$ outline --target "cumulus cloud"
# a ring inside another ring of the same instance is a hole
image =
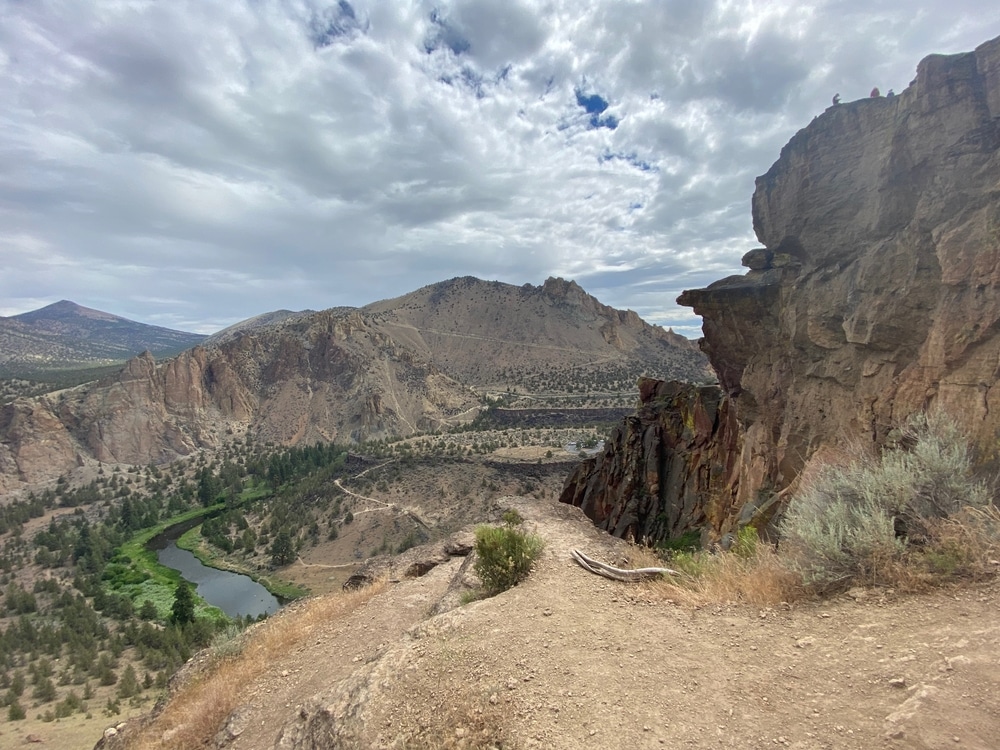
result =
[[[970,0],[913,4],[895,1],[737,3],[636,0],[454,0],[387,3],[364,0],[242,0],[228,3],[0,1],[0,159],[6,168],[0,173],[0,314],[12,314],[63,298],[159,324],[208,332],[266,310],[363,304],[457,275],[470,274],[520,284],[555,274],[573,278],[608,304],[635,309],[646,318],[697,336],[698,318],[673,304],[678,292],[739,271],[739,257],[753,244],[749,204],[755,175],[765,172],[789,137],[825,107],[836,90],[847,100],[864,96],[872,86],[905,88],[923,54],[967,50],[996,34],[1000,13]]]

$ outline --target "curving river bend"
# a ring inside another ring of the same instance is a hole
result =
[[[149,548],[155,550],[160,564],[178,571],[184,579],[196,586],[197,594],[210,604],[219,608],[228,616],[233,618],[245,616],[257,617],[263,614],[271,614],[277,611],[282,603],[261,585],[248,576],[205,566],[191,552],[176,547],[176,539],[187,529],[175,527],[151,540]]]

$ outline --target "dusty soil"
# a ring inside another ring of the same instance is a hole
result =
[[[535,463],[548,449],[526,447],[502,451],[521,451],[521,460],[503,460],[499,453],[457,461],[448,458],[420,460],[396,472],[399,459],[391,459],[368,468],[351,479],[336,480],[336,484],[345,495],[345,507],[350,507],[354,520],[350,525],[341,525],[337,539],[330,542],[323,533],[318,544],[304,546],[295,563],[279,570],[276,576],[307,588],[313,595],[336,591],[364,563],[395,550],[410,532],[417,531],[428,540],[436,540],[463,526],[483,520],[499,497],[532,489],[535,498],[558,497],[568,472],[565,459],[548,459]],[[357,480],[367,474],[376,480],[388,479],[363,488]]]
[[[52,721],[44,721],[38,718],[41,709],[26,701],[22,701],[28,716],[26,720],[11,722],[7,720],[7,710],[3,709],[0,715],[0,748],[36,747],[45,750],[85,750],[92,748],[106,728],[124,722],[130,718],[140,716],[151,709],[153,703],[147,700],[138,706],[130,705],[128,700],[121,701],[121,714],[110,718],[102,710],[109,698],[114,698],[115,688],[106,688],[95,688],[95,697],[87,702],[92,708],[89,717],[79,713]],[[78,693],[82,692],[80,688],[76,687]]]
[[[658,600],[651,590],[594,577],[571,562],[568,550],[578,547],[599,558],[620,563],[628,548],[595,530],[575,509],[545,501],[509,498],[547,544],[533,576],[507,593],[430,617],[429,612],[461,575],[462,558],[440,565],[421,578],[403,579],[342,620],[324,625],[309,641],[275,662],[268,673],[245,689],[245,703],[233,713],[219,746],[242,750],[282,747],[475,747],[605,748],[685,747],[698,748],[973,748],[984,750],[1000,747],[1000,623],[996,622],[1000,585],[991,585],[919,596],[898,596],[886,591],[867,591],[818,602],[760,610],[729,603],[693,609]]]

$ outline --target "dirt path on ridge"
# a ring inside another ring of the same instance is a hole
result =
[[[424,577],[400,580],[342,621],[333,623],[276,662],[265,676],[246,688],[246,702],[239,712],[240,735],[224,746],[236,750],[331,747],[322,737],[323,706],[339,725],[350,715],[362,748],[482,747],[482,730],[505,736],[504,748],[795,748],[801,750],[869,750],[873,748],[995,750],[1000,746],[1000,584],[907,597],[877,591],[815,603],[759,609],[723,604],[696,609],[653,600],[647,589],[597,578],[570,562],[569,550],[577,547],[600,559],[619,563],[625,545],[596,530],[575,508],[521,498],[504,498],[547,543],[542,558],[529,579],[505,594],[428,617],[457,573],[462,558],[437,566]]]

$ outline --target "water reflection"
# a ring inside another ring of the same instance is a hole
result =
[[[205,566],[189,551],[178,548],[173,540],[161,540],[162,546],[156,550],[159,562],[163,565],[178,571],[182,577],[196,586],[197,593],[208,603],[221,609],[230,617],[250,616],[257,617],[262,614],[271,614],[279,609],[281,603],[262,586],[247,576]]]

